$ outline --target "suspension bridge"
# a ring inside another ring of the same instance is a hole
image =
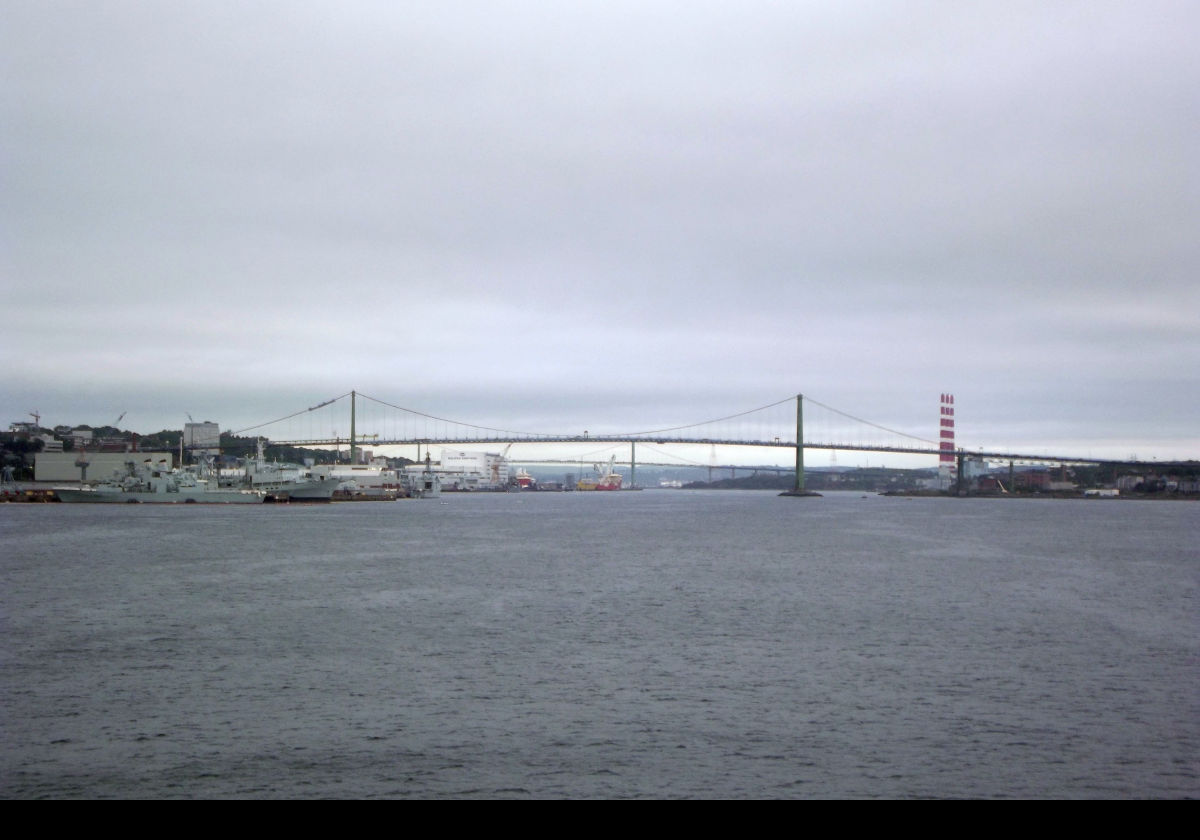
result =
[[[272,444],[299,447],[349,447],[352,463],[360,446],[416,446],[419,454],[421,446],[549,444],[629,445],[629,465],[636,471],[638,445],[657,447],[682,444],[794,450],[796,491],[804,492],[804,450],[848,451],[937,457],[942,464],[952,463],[960,477],[965,457],[989,461],[1089,465],[1111,463],[1104,460],[1068,455],[972,450],[955,447],[952,397],[944,394],[939,439],[923,437],[875,423],[799,394],[762,406],[696,423],[654,429],[615,433],[515,431],[455,420],[404,407],[354,390],[279,418],[238,430],[232,434],[267,437]],[[704,466],[680,460],[678,466]]]

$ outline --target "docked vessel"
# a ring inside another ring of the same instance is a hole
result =
[[[149,461],[138,463],[131,460],[126,462],[124,471],[118,471],[112,478],[77,487],[59,487],[53,490],[62,503],[142,503],[167,504],[189,503],[259,504],[275,499],[266,491],[241,488],[221,488],[216,475],[193,469],[170,469],[163,460],[156,464]]]
[[[257,442],[256,456],[252,459],[247,458],[237,475],[221,479],[222,486],[231,489],[245,489],[267,493],[276,501],[330,502],[333,494],[343,483],[332,475],[315,475],[303,465],[284,462],[269,462],[265,459],[263,442],[261,438]]]
[[[537,479],[529,473],[523,467],[518,469],[514,477],[515,482],[521,489],[533,490],[537,490]]]
[[[608,465],[594,464],[595,476],[590,478],[581,478],[576,484],[577,489],[583,491],[613,491],[622,489],[623,476],[615,471],[615,456],[611,456]]]

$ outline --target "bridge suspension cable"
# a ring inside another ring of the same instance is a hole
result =
[[[879,424],[868,421],[832,407],[805,395],[804,400],[833,413],[862,424],[896,435],[930,445],[937,448],[938,442],[886,427]]]
[[[351,395],[351,391],[346,393],[320,403],[315,406],[310,407],[276,419],[261,423],[232,432],[233,435],[242,435],[243,433],[288,420],[331,404]]]
[[[439,422],[506,435],[511,435],[522,438],[550,438],[563,436],[544,433],[524,432],[517,432],[512,430],[493,428],[436,416],[431,414],[396,405],[362,393],[358,393],[359,396],[384,406]]]
[[[938,444],[934,441],[871,422],[808,397],[787,397],[761,406],[698,422],[616,434],[577,434],[519,431],[464,422],[405,407],[367,394],[352,391],[279,418],[240,429],[237,434],[252,432],[307,416],[310,420],[308,434],[292,435],[294,444],[333,444],[348,441],[352,446],[370,439],[380,444],[421,443],[484,443],[498,440],[537,442],[643,442],[723,444],[775,447],[794,447],[797,427],[790,414],[790,404],[797,399],[821,409],[829,418],[886,434],[896,439],[919,443],[924,451],[937,452]],[[354,412],[351,408],[351,436],[343,437],[336,433],[337,422],[327,412],[320,424],[332,423],[335,429],[331,435],[313,434],[313,423],[317,410],[333,405],[348,397],[361,397],[365,407],[375,406],[386,413],[358,412],[358,429],[369,428],[371,433],[354,432]],[[889,450],[915,453],[910,444],[852,440],[832,425],[814,435],[809,429],[801,443],[808,448]],[[398,420],[405,425],[404,417],[427,425],[425,429],[388,427]],[[387,419],[386,414],[394,411],[400,418]],[[430,429],[428,424],[435,424],[448,428]],[[795,418],[800,418],[798,403]]]
[[[335,418],[332,408],[319,417],[317,411],[356,395],[355,390],[276,419],[242,428],[233,434],[241,435],[307,415],[308,435],[285,440],[279,438],[275,443],[302,446],[339,446],[349,442],[352,450],[361,440],[371,438],[380,446],[416,444],[493,444],[499,441],[539,443],[652,443],[725,445],[798,449],[798,458],[805,448],[924,455],[941,454],[941,443],[869,421],[806,396],[789,397],[760,407],[701,422],[658,429],[620,434],[555,434],[543,432],[521,432],[461,422],[410,409],[364,394],[356,394],[373,404],[419,419],[427,425],[423,435],[412,429],[386,429],[393,420],[387,416],[371,418],[370,433],[357,432],[352,399],[349,437],[338,435],[337,428],[343,420]],[[918,444],[847,439],[845,430],[832,425],[814,435],[811,430],[811,417],[805,419],[802,408],[804,402],[820,408],[826,414]],[[1075,463],[1117,463],[1099,459],[976,450],[966,453],[960,446],[957,451],[960,462],[964,454],[994,460]],[[429,434],[428,422],[461,427],[456,438],[449,434]],[[797,400],[794,424],[780,407]],[[318,424],[332,426],[332,435],[314,433]],[[724,423],[738,428],[707,430],[700,428]],[[679,434],[685,430],[704,431],[708,433]],[[463,434],[464,429],[491,434]],[[793,439],[792,431],[801,431],[800,440]],[[802,419],[810,422],[807,431],[802,425]]]
[[[772,403],[724,417],[673,427],[655,430],[635,432],[629,432],[609,436],[612,437],[628,437],[656,435],[724,422],[742,417],[758,412],[767,410],[792,401],[794,397],[790,396]]]
[[[642,444],[645,448],[661,457],[674,459],[680,466],[690,466],[700,468],[711,466],[711,464],[706,463],[687,458],[672,452],[667,452],[652,446]]]

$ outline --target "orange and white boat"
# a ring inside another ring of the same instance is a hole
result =
[[[613,491],[622,489],[623,476],[615,471],[615,454],[606,465],[594,464],[595,478],[581,478],[576,485],[578,490]]]

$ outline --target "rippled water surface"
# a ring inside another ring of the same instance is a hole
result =
[[[311,506],[175,506],[0,505],[3,655],[1,793],[11,797],[1177,797],[1200,795],[1200,504],[1167,502],[913,499],[837,494],[820,499],[788,499],[765,493],[649,491],[639,493],[448,495],[439,500]]]

